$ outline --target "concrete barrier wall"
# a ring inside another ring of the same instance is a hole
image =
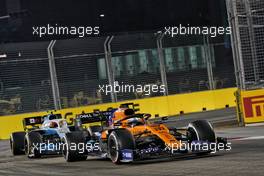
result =
[[[221,109],[227,107],[236,107],[234,92],[238,89],[234,88],[228,88],[226,89],[222,89],[210,91],[206,91],[191,93],[175,95],[166,96],[133,100],[115,103],[110,103],[97,105],[93,105],[75,108],[70,108],[57,111],[55,113],[60,113],[63,117],[67,117],[67,120],[76,116],[76,114],[79,114],[83,111],[87,112],[91,112],[95,109],[105,110],[110,107],[117,108],[121,103],[132,102],[139,105],[140,112],[144,112],[152,114],[152,116],[170,116],[177,115],[181,113],[187,113],[200,112],[206,110],[210,110]],[[7,116],[0,116],[0,139],[8,139],[11,133],[17,131],[22,131],[23,129],[22,121],[24,117],[42,116],[48,113],[46,112],[40,112],[36,113],[32,113],[22,114]]]

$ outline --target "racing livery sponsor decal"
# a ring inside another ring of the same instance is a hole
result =
[[[251,118],[257,116],[263,116],[264,114],[264,95],[259,96],[249,97],[243,98],[244,103],[245,115],[246,118]]]
[[[122,160],[125,161],[133,161],[133,150],[128,149],[124,149],[123,151],[122,149]]]
[[[242,111],[245,124],[258,123],[264,122],[264,89],[259,89],[261,90],[242,91],[241,92]]]

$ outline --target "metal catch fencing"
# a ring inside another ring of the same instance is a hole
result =
[[[235,87],[235,83],[234,68],[231,48],[228,41],[225,40],[226,35],[221,38],[210,38],[206,36],[180,36],[176,38],[165,36],[161,33],[139,33],[116,36],[63,40],[47,42],[36,42],[8,44],[0,44],[0,115],[5,115],[29,112],[34,112],[52,109],[57,109],[128,100],[193,92],[218,89],[230,87]],[[118,91],[106,92],[106,86],[114,86],[119,85]],[[164,85],[164,90],[155,92],[149,88],[152,86],[160,87]],[[146,88],[145,93],[134,90],[139,86]],[[128,85],[129,90],[123,91],[121,89]]]
[[[236,76],[237,83],[239,88],[243,90],[263,88],[264,86],[264,0],[226,0],[227,8],[228,11],[229,23],[232,28],[232,44],[234,61]]]

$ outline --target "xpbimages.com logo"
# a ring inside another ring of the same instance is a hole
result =
[[[197,26],[188,26],[190,25],[184,26],[180,24],[179,26],[168,26],[164,27],[164,34],[168,36],[174,37],[180,35],[208,35],[213,38],[218,36],[219,35],[230,35],[232,32],[231,27],[209,27],[205,26],[201,27]]]
[[[100,27],[98,26],[59,26],[58,24],[52,25],[48,24],[45,26],[34,26],[32,27],[33,31],[33,33],[32,31],[33,36],[37,36],[41,38],[42,37],[50,35],[59,35],[61,36],[66,35],[64,36],[71,35],[76,36],[81,38],[87,36],[95,35],[96,36],[100,34]]]
[[[104,93],[107,95],[111,93],[141,93],[148,96],[149,95],[151,95],[151,93],[164,93],[165,91],[165,85],[153,84],[139,85],[135,85],[123,84],[123,81],[120,85],[116,80],[113,85],[99,85],[99,91],[100,93]]]
[[[176,153],[180,151],[188,151],[201,152],[205,152],[210,151],[211,153],[215,153],[218,151],[230,151],[232,148],[232,144],[229,142],[225,144],[224,143],[208,142],[194,141],[190,143],[188,143],[180,141],[179,143],[172,143],[166,146],[165,150],[168,151],[169,151],[173,154],[174,153]]]
[[[56,151],[70,150],[71,151],[78,151],[78,153],[93,152],[100,151],[100,147],[99,143],[77,143],[79,144],[73,143],[66,144],[64,143],[54,143],[49,141],[46,143],[33,143],[33,151],[36,150],[40,152],[41,153]]]

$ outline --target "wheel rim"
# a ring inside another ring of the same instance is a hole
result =
[[[193,129],[191,127],[188,131],[189,135],[188,133],[189,136],[188,137],[189,142],[191,142],[197,140],[198,140],[197,135]]]
[[[116,162],[118,156],[117,145],[114,139],[110,139],[109,143],[110,149],[110,156],[112,161]]]
[[[13,151],[13,142],[11,138],[10,140],[10,146],[12,153]]]
[[[29,157],[29,149],[28,146],[29,148],[28,144],[27,139],[25,142],[25,152]]]

